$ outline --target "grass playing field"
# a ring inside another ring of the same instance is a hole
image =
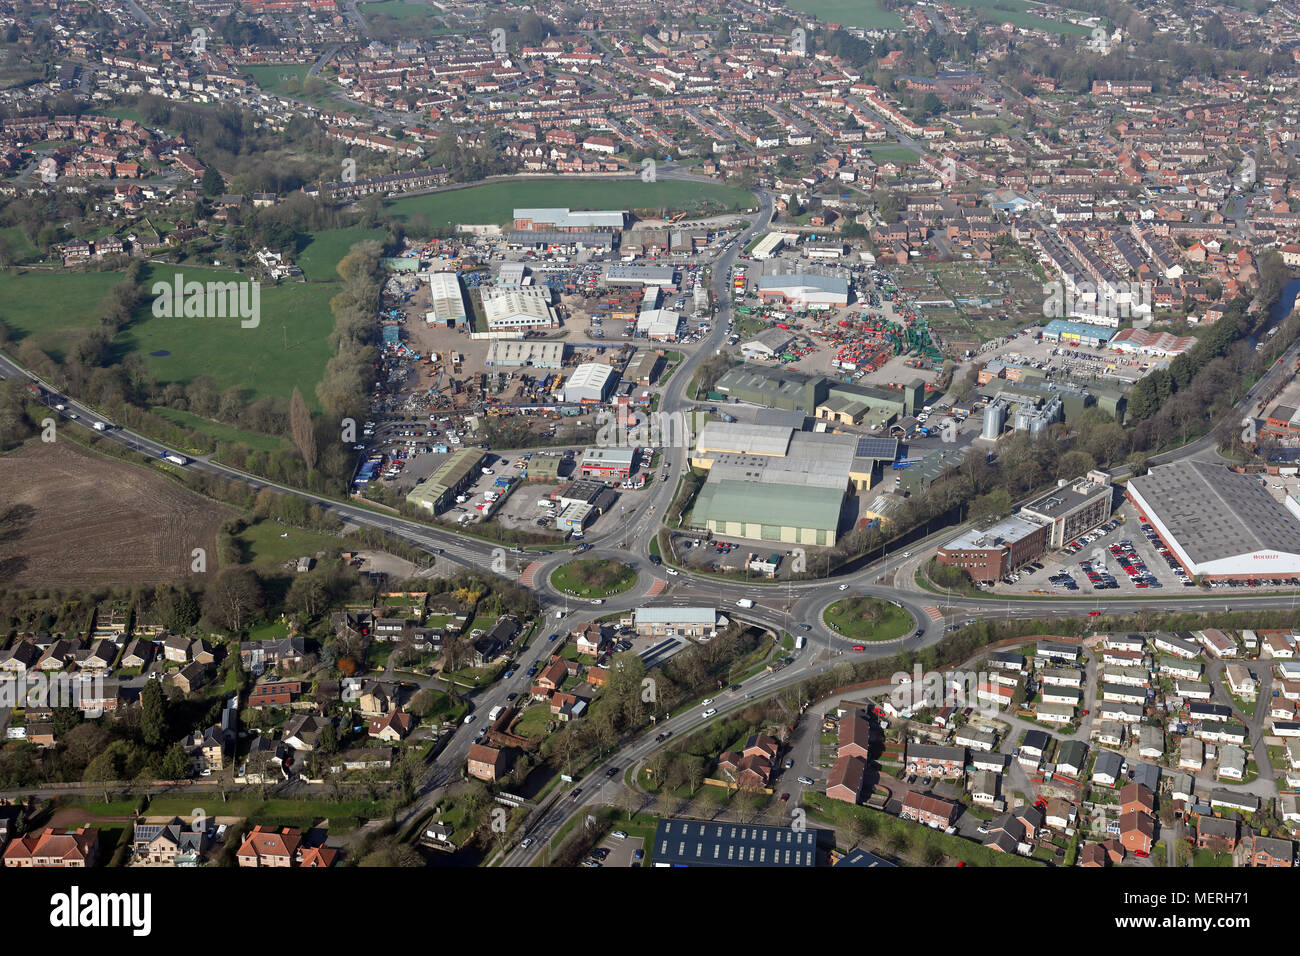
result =
[[[753,196],[744,190],[719,184],[661,179],[653,183],[630,180],[547,179],[536,181],[494,183],[465,189],[423,195],[394,201],[389,207],[394,214],[408,220],[421,215],[427,216],[433,226],[466,224],[507,224],[515,207],[566,207],[577,210],[608,209],[642,210],[654,214],[661,211],[682,212],[724,211],[751,208],[754,204]]]
[[[794,9],[810,14],[825,22],[867,29],[895,29],[902,26],[902,20],[895,14],[890,11],[881,9],[876,0],[791,0],[790,6]]]

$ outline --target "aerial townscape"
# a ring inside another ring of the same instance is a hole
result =
[[[1117,885],[1172,871],[1296,866],[1300,820],[1300,4],[1293,0],[169,0],[0,0],[0,854],[5,868],[80,868],[85,886],[144,885],[191,903],[195,887],[166,868],[483,868],[1002,868],[1033,893],[1035,870],[1111,868]],[[107,925],[74,885],[52,925]],[[1200,902],[1227,929],[1235,918],[1223,898]]]

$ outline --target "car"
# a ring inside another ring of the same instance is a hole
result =
[[[702,716],[706,719],[710,718],[716,715],[717,712],[715,708],[709,708],[703,712]]]
[[[512,701],[517,698],[518,694],[514,692],[507,694],[506,701]]]
[[[570,799],[577,799],[582,792],[582,788],[576,788],[571,792]]]
[[[518,845],[520,849],[528,849],[534,842],[532,837],[526,837],[520,841],[519,845]]]
[[[463,721],[463,724],[469,724],[475,720],[475,714],[467,714]]]
[[[788,802],[790,795],[787,791],[786,793],[782,793],[779,799],[779,802],[782,803]]]
[[[203,777],[211,776],[212,772],[212,768],[205,768],[200,771],[199,775]]]
[[[554,642],[558,637],[558,633],[553,633],[547,637],[548,642]]]
[[[845,591],[849,589],[849,584],[841,584],[838,586],[838,590]]]
[[[616,766],[608,768],[605,774],[607,778],[614,778],[618,773],[620,769]]]
[[[619,830],[615,830],[611,832],[610,836],[616,839],[625,839],[629,836],[625,831]]]
[[[665,573],[671,576],[678,576],[680,572],[677,569],[669,567],[670,568],[665,568]]]
[[[912,552],[910,551],[904,551],[903,553],[903,557],[906,558],[910,557]]]
[[[597,598],[598,599],[591,599],[591,604],[596,605],[602,605],[605,600]]]
[[[633,858],[636,862],[644,859],[645,854],[643,849],[638,848],[634,851]]]
[[[861,644],[856,644],[851,648],[857,652],[862,652],[866,650],[865,645]]]
[[[1088,612],[1088,617],[1100,617],[1100,611],[1095,609]]]
[[[807,776],[801,776],[797,778],[799,783],[805,786],[813,786],[814,784],[813,779]]]
[[[794,764],[794,760],[788,757],[784,763],[784,768],[788,770],[792,768]]]
[[[602,862],[608,858],[610,851],[608,848],[601,847],[592,850],[591,855],[593,859],[596,859]]]

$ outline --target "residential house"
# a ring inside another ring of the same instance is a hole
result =
[[[298,858],[302,839],[301,831],[296,828],[288,827],[277,829],[257,825],[246,837],[236,853],[236,858],[240,867],[266,867],[285,868],[293,866]]]
[[[956,817],[959,810],[958,805],[936,797],[923,794],[916,791],[908,791],[899,814],[901,818],[922,823],[933,828],[943,829],[949,826]]]
[[[838,757],[855,756],[865,760],[870,759],[870,724],[864,712],[855,708],[845,713],[840,719],[837,731],[837,753]]]
[[[829,774],[826,793],[829,798],[839,800],[856,805],[860,800],[867,781],[868,764],[862,757],[854,755],[844,755],[837,758]]]
[[[14,868],[91,868],[97,863],[99,851],[99,831],[94,828],[83,827],[75,829],[46,827],[40,833],[14,838],[5,848],[3,854],[4,866]]]
[[[1235,819],[1201,815],[1196,815],[1196,845],[1198,849],[1229,853],[1236,848],[1238,837],[1238,823]]]
[[[1125,850],[1141,857],[1149,856],[1155,839],[1156,824],[1155,818],[1146,813],[1135,811],[1121,814],[1119,822],[1120,826],[1120,841]]]
[[[938,745],[916,744],[908,742],[906,753],[907,773],[955,778],[963,775],[966,762],[966,751],[964,747],[955,747]]]
[[[399,710],[385,716],[373,718],[369,721],[368,730],[368,736],[389,743],[399,743],[411,732],[415,724],[415,718],[411,715]]]
[[[173,684],[186,693],[191,693],[206,682],[208,675],[208,665],[193,660],[170,678]]]
[[[470,776],[490,782],[496,781],[502,778],[508,770],[509,763],[507,751],[497,748],[480,744],[471,744],[467,759],[467,771]]]
[[[1257,867],[1292,867],[1294,859],[1294,845],[1291,840],[1252,835],[1242,841],[1242,846],[1245,851],[1248,866]]]

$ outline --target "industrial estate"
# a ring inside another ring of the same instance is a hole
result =
[[[1144,871],[1293,867],[1300,838],[1300,220],[1300,7],[1288,2],[766,2],[498,4],[409,0],[131,0],[98,5],[0,1],[0,854],[6,868],[140,869],[347,868],[969,868]]]

